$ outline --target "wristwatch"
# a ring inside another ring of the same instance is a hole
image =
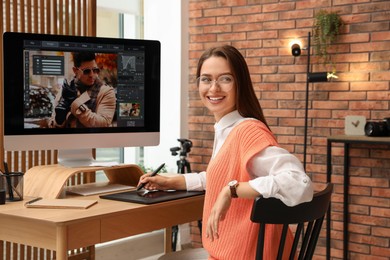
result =
[[[228,185],[230,189],[232,199],[233,198],[238,198],[237,192],[236,189],[239,184],[237,180],[233,180],[229,182]]]
[[[81,112],[85,112],[86,110],[86,106],[85,108],[84,104],[80,105],[78,108]]]

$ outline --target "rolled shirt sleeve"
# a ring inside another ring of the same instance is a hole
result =
[[[310,179],[305,172],[301,163],[296,157],[280,147],[271,146],[265,149],[251,159],[248,163],[247,168],[252,180],[249,181],[250,186],[266,198],[273,197],[280,199],[284,203],[289,206],[293,206],[305,202],[311,201],[313,196],[313,187]]]
[[[204,170],[203,172],[197,173],[188,173],[184,174],[184,176],[186,184],[186,189],[189,191],[202,191],[206,189],[206,173]]]

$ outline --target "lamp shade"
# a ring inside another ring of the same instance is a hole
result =
[[[295,43],[291,46],[292,55],[295,56],[300,56],[301,54],[301,48],[299,44]]]
[[[329,73],[325,72],[318,72],[314,73],[308,73],[307,78],[309,83],[310,82],[326,82],[328,81],[327,74]]]

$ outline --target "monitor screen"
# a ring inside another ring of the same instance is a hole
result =
[[[110,147],[151,146],[159,144],[160,121],[160,45],[159,41],[73,36],[5,32],[3,36],[3,63],[4,149],[8,151],[54,149],[61,151]]]

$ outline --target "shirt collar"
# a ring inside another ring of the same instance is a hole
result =
[[[243,118],[236,109],[223,117],[216,123],[215,122],[214,128],[216,132],[219,131],[220,131],[230,126],[231,126]]]

